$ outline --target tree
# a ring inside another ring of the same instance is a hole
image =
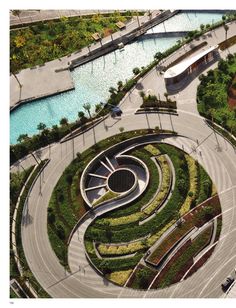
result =
[[[91,115],[90,108],[91,110],[91,104],[89,103],[85,103],[83,106],[84,109],[88,112],[90,120],[92,121],[92,125],[94,140],[95,146],[96,144],[96,140],[95,131],[93,123],[93,119]]]
[[[111,94],[115,94],[117,92],[116,88],[112,87],[111,88],[110,86],[109,91]]]
[[[83,124],[86,122],[87,118],[86,119],[85,115],[83,111],[79,111],[78,114],[79,119],[82,125]]]
[[[168,98],[169,94],[166,92],[165,91],[164,95],[166,99],[167,102]]]
[[[138,75],[140,73],[140,69],[137,67],[136,67],[131,71],[135,74],[133,75]]]
[[[60,125],[64,126],[68,125],[68,119],[65,117],[63,117],[60,121]]]
[[[17,137],[17,141],[21,143],[22,142],[26,141],[29,137],[28,138],[28,134],[20,134],[18,138]]]
[[[139,94],[140,96],[143,100],[143,102],[145,97],[145,93],[142,89],[142,91],[139,91]]]
[[[227,33],[229,29],[229,26],[225,24],[224,23],[225,36],[225,40],[227,40]]]
[[[124,131],[124,127],[120,127],[119,129],[120,133],[123,133]]]
[[[43,131],[46,127],[46,123],[45,125],[44,123],[40,122],[37,127],[37,128],[39,131]]]
[[[62,225],[61,226],[60,224],[56,226],[56,230],[58,237],[62,240],[66,239],[65,238],[65,231]]]
[[[162,54],[164,53],[158,52],[154,55],[154,59],[159,61],[163,59],[164,55]]]
[[[101,103],[97,104],[95,106],[95,111],[97,114],[100,113],[103,108],[101,104]]]
[[[202,25],[201,23],[200,28],[202,32],[205,28],[205,25],[203,24]]]
[[[123,86],[123,82],[122,81],[118,81],[117,83],[118,87],[118,91],[120,91],[121,90]]]
[[[91,108],[91,104],[89,103],[85,103],[83,106],[83,107],[85,110],[86,111],[87,111],[90,118],[91,120],[91,117],[92,119],[90,110]]]
[[[138,271],[136,276],[138,281],[138,284],[141,288],[146,289],[148,282],[149,277],[150,275],[149,271],[145,268],[143,268]]]
[[[225,73],[227,73],[228,69],[228,65],[227,62],[222,59],[218,62],[218,66],[219,70],[220,70]]]
[[[23,25],[23,24],[20,17],[21,10],[11,10],[11,11],[13,15],[18,17],[22,25]]]

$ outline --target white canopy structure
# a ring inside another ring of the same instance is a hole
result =
[[[206,50],[204,50],[196,55],[189,57],[185,59],[179,63],[169,68],[164,74],[164,78],[167,84],[171,83],[175,83],[179,81],[187,75],[191,73],[198,65],[204,62],[206,63],[210,62],[213,58],[213,52],[218,48],[218,44],[217,46],[213,46],[209,48]]]

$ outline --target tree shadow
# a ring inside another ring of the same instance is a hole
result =
[[[25,216],[23,213],[22,218],[22,225],[27,227],[29,225],[33,223],[33,217],[29,214],[28,207]]]
[[[103,278],[103,282],[105,286],[108,286],[109,284],[108,280],[104,277]]]
[[[143,83],[138,82],[135,87],[137,90],[143,90],[144,88],[142,84]]]

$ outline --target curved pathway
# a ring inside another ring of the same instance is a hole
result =
[[[187,137],[172,137],[161,141],[173,144],[189,153],[203,165],[216,185],[221,201],[223,216],[223,227],[219,242],[210,260],[195,274],[186,280],[163,290],[140,291],[119,287],[105,280],[95,272],[85,257],[82,242],[83,233],[89,223],[89,219],[79,227],[79,234],[75,232],[69,247],[69,262],[73,273],[66,273],[51,248],[47,233],[47,207],[54,187],[66,166],[73,160],[72,141],[61,144],[55,144],[51,147],[50,156],[51,160],[42,176],[42,194],[40,194],[40,178],[36,182],[28,201],[29,214],[32,218],[32,224],[22,227],[22,240],[26,258],[33,273],[45,290],[53,297],[219,297],[223,294],[220,284],[235,266],[236,262],[236,215],[235,211],[236,181],[236,170],[235,149],[222,137],[214,132],[208,127],[203,118],[197,115],[195,97],[197,81],[195,81],[184,90],[178,94],[177,99],[179,109],[178,117],[166,114],[134,115],[138,102],[136,102],[137,94],[134,90],[122,105],[124,115],[120,120],[109,118],[105,121],[109,130],[105,130],[103,122],[96,127],[96,137],[97,141],[119,133],[119,127],[124,127],[125,131],[158,126],[164,129],[173,129],[181,135]],[[83,135],[74,138],[75,152],[82,151],[93,145],[93,134],[90,130]],[[145,89],[149,86],[147,77],[142,82]],[[42,156],[48,156],[47,149]],[[195,151],[198,139],[200,144]],[[25,165],[29,164],[26,159]]]

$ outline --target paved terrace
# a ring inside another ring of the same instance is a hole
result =
[[[70,55],[48,62],[41,66],[25,69],[21,71],[16,75],[22,87],[20,87],[14,75],[10,75],[10,107],[11,109],[23,102],[34,100],[39,98],[66,91],[74,88],[73,81],[69,70],[70,62],[77,59],[86,57],[91,53],[96,53],[96,58],[107,52],[107,48],[102,48],[100,42],[98,42],[91,45],[90,48],[86,47],[79,52],[75,52]],[[126,41],[128,40],[127,36],[132,32],[138,29],[140,23],[143,27],[153,22],[155,24],[166,19],[175,14],[175,12],[165,12],[162,14],[157,10],[152,12],[150,17],[146,15],[139,17],[139,23],[136,17],[126,25],[126,28],[113,34],[113,40],[109,35],[101,40],[102,45],[108,44],[114,41],[122,41],[122,38],[126,37]],[[134,39],[132,35],[130,39]]]

